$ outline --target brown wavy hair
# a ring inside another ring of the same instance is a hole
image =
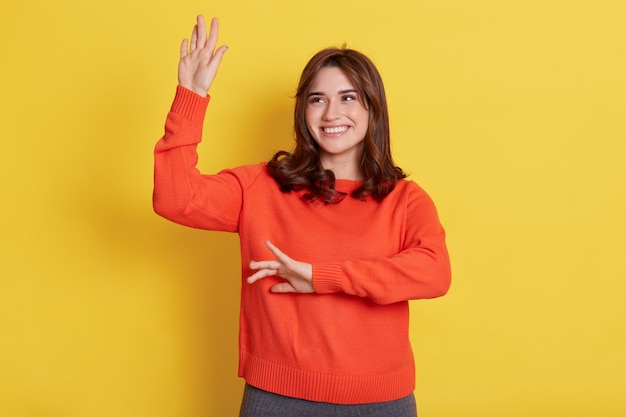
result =
[[[402,169],[396,166],[391,155],[388,111],[385,92],[381,76],[372,61],[363,54],[345,46],[338,48],[323,49],[312,57],[303,70],[297,90],[294,114],[295,145],[294,152],[278,151],[267,164],[268,171],[278,184],[281,191],[286,192],[306,190],[303,198],[308,201],[320,200],[327,204],[340,202],[346,194],[335,190],[335,177],[333,172],[322,167],[319,155],[320,149],[307,127],[305,114],[310,87],[319,71],[327,67],[336,67],[343,71],[354,86],[369,113],[368,129],[363,142],[363,152],[360,164],[360,171],[363,181],[362,185],[351,193],[352,198],[363,200],[370,195],[375,201],[382,201],[395,187],[397,181],[406,177]]]

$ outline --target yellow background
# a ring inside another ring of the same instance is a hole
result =
[[[0,285],[0,415],[10,417],[236,416],[243,384],[236,376],[239,268],[237,236],[184,228],[157,217],[151,209],[152,151],[173,97],[180,39],[189,35],[196,13],[221,16],[221,40],[230,46],[215,85],[200,159],[204,172],[267,159],[278,149],[291,147],[291,98],[301,69],[312,54],[324,46],[347,44],[370,55],[383,74],[388,92],[395,158],[434,198],[448,232],[454,272],[452,291],[439,300],[412,302],[412,334],[418,369],[416,394],[421,417],[536,416],[626,416],[626,184],[626,4],[620,0],[389,0],[382,2],[360,0],[301,2],[286,0],[214,2],[125,0],[87,1],[3,0],[0,10],[0,129],[1,226]]]

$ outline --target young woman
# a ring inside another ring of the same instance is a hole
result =
[[[158,214],[177,223],[198,228],[239,233],[241,245],[242,281],[239,375],[247,381],[240,416],[416,416],[413,393],[415,385],[414,359],[408,336],[408,300],[442,297],[450,286],[450,268],[444,232],[431,199],[416,183],[406,180],[403,171],[393,163],[390,151],[387,106],[382,80],[373,63],[360,52],[344,48],[332,48],[319,51],[305,67],[297,91],[294,119],[296,142],[293,152],[279,152],[268,162],[228,169],[213,175],[202,175],[196,168],[196,145],[201,141],[203,121],[209,100],[208,92],[227,47],[217,47],[218,21],[212,20],[208,38],[203,17],[199,16],[190,41],[184,40],[181,46],[177,92],[166,122],[165,133],[155,148],[154,209]]]

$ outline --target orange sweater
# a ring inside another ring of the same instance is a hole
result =
[[[197,228],[235,232],[240,235],[242,271],[239,374],[250,384],[266,391],[308,400],[344,404],[370,403],[398,399],[413,392],[415,385],[414,359],[408,336],[408,300],[438,297],[446,293],[450,284],[450,268],[444,233],[432,201],[415,182],[404,180],[380,203],[370,199],[359,201],[348,196],[339,204],[306,203],[301,192],[281,193],[262,163],[223,171],[215,175],[202,175],[196,168],[197,159],[196,146],[201,140],[203,120],[209,100],[179,86],[165,126],[165,134],[155,148],[154,210],[160,215],[174,222]],[[314,294],[274,294],[268,290],[280,278],[270,277],[251,285],[244,282],[253,272],[248,267],[250,260],[273,259],[264,242],[269,239],[291,258],[313,264]],[[337,190],[349,192],[359,185],[355,181],[337,180]]]

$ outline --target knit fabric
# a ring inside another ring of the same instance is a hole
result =
[[[303,192],[282,193],[263,163],[228,169],[213,175],[202,175],[197,169],[197,144],[201,141],[204,116],[209,100],[179,86],[165,125],[165,134],[155,147],[154,210],[171,221],[196,228],[236,232],[240,236],[242,278],[239,375],[256,388],[282,395],[313,401],[341,404],[355,404],[390,401],[405,397],[413,392],[415,385],[414,359],[408,336],[408,300],[438,297],[446,293],[450,284],[450,267],[444,232],[431,199],[414,181],[402,180],[381,203],[368,199],[361,201],[348,196],[338,204],[309,203],[302,199]],[[269,291],[281,278],[269,277],[250,285],[244,279],[254,273],[248,266],[250,261],[275,258],[265,245],[268,239],[294,260],[312,263],[314,294],[276,294]],[[338,179],[335,189],[348,193],[359,186],[358,182]]]

